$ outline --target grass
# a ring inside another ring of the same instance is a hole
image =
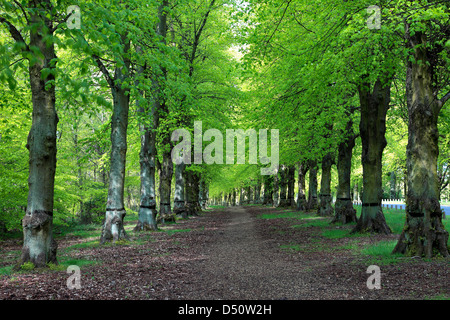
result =
[[[307,244],[300,244],[292,243],[279,246],[285,250],[306,252],[321,251],[350,250],[353,254],[364,258],[365,263],[380,265],[396,264],[400,262],[401,254],[391,254],[398,240],[382,241],[361,248],[358,238],[370,237],[371,233],[350,233],[355,223],[345,225],[339,224],[331,224],[331,219],[327,217],[321,217],[314,214],[287,210],[266,214],[259,215],[263,219],[270,219],[287,218],[301,220],[303,223],[290,225],[294,229],[313,228],[318,229],[316,235],[332,240],[348,238],[353,238],[356,240],[341,246],[331,246],[322,242],[311,243],[314,238]],[[404,226],[405,220],[405,214],[403,210],[388,209],[384,210],[387,223],[392,229],[395,234],[400,234]],[[361,213],[361,207],[356,207],[358,218]]]
[[[259,218],[264,219],[277,219],[282,218],[301,219],[308,219],[306,218],[314,219],[318,218],[317,216],[309,214],[299,211],[284,211],[280,212],[264,214],[260,215]]]
[[[399,258],[404,257],[400,254],[392,254],[393,249],[397,243],[397,240],[393,240],[391,241],[381,241],[375,244],[366,247],[360,250],[360,254],[367,257],[367,263],[379,265],[391,265],[400,262]]]

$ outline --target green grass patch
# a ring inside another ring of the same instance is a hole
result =
[[[399,240],[394,240],[390,241],[381,241],[375,244],[367,246],[359,251],[363,255],[368,257],[367,263],[379,265],[390,265],[395,264],[399,262],[399,258],[404,256],[400,254],[391,254],[394,248],[398,241]]]
[[[363,237],[367,237],[371,235],[368,233],[349,233],[352,231],[348,229],[338,229],[334,228],[332,229],[326,230],[321,233],[322,236],[329,239],[353,238]]]
[[[185,232],[189,232],[193,230],[191,229],[169,229],[164,231],[169,235],[172,235],[176,233]]]
[[[320,218],[313,215],[310,215],[300,211],[286,211],[282,212],[278,212],[265,214],[260,215],[259,218],[264,219],[275,219],[284,218],[299,219],[316,218]]]
[[[314,221],[307,222],[300,224],[293,225],[290,227],[295,228],[306,228],[315,227],[324,228],[330,226],[330,224],[329,220],[317,217],[317,219],[313,219]],[[308,220],[311,218],[304,218],[305,220],[308,219]]]

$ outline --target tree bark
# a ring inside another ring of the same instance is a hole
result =
[[[259,178],[254,187],[254,203],[257,204],[261,203],[261,198],[260,193],[261,195],[261,184]]]
[[[331,216],[334,214],[334,210],[332,206],[331,183],[331,170],[334,163],[334,155],[331,153],[327,153],[324,157],[322,161],[322,166],[321,187],[319,196],[319,200],[317,214],[320,216]]]
[[[287,199],[287,175],[288,167],[284,165],[281,165],[280,168],[279,172],[280,176],[279,183],[279,195],[280,193],[279,206],[281,207],[285,207],[289,206]]]
[[[385,138],[386,126],[386,116],[390,103],[390,81],[383,82],[378,78],[371,93],[370,83],[365,82],[358,87],[361,109],[360,132],[362,143],[363,186],[362,201],[362,209],[361,216],[352,232],[372,232],[386,234],[390,234],[391,230],[387,224],[381,207],[382,193],[382,153],[387,143]]]
[[[296,208],[295,193],[295,189],[294,191],[295,185],[295,166],[290,166],[288,167],[288,171],[287,178],[288,176],[287,187],[287,199],[288,205],[292,208]]]
[[[302,211],[307,210],[307,204],[305,192],[305,185],[306,187],[305,181],[306,175],[309,169],[306,163],[302,162],[301,161],[298,165],[298,188],[297,203],[297,207],[296,207],[298,211]]]
[[[345,224],[355,222],[357,221],[356,210],[354,209],[351,197],[351,175],[352,153],[355,143],[356,136],[352,129],[353,123],[351,120],[347,122],[346,133],[346,138],[338,145],[338,160],[337,164],[338,174],[338,184],[335,208],[335,216],[332,223],[340,223]]]
[[[58,246],[53,238],[53,216],[54,182],[56,167],[56,132],[58,120],[55,108],[56,97],[55,92],[55,78],[54,73],[50,73],[46,78],[42,78],[42,71],[47,68],[54,70],[54,66],[52,60],[56,58],[54,44],[45,39],[53,36],[52,29],[52,21],[45,16],[52,8],[50,1],[42,1],[39,5],[40,15],[37,9],[32,7],[35,2],[30,2],[30,6],[33,11],[29,17],[29,24],[36,28],[31,28],[29,46],[37,49],[43,55],[34,55],[35,61],[29,65],[29,74],[33,108],[32,117],[32,125],[29,133],[26,147],[29,151],[29,174],[28,183],[29,187],[26,214],[22,221],[23,233],[23,244],[21,256],[18,261],[17,268],[27,262],[33,263],[35,267],[44,267],[49,263],[57,263],[56,251]]]
[[[318,184],[317,179],[317,162],[315,161],[310,161],[309,164],[309,178],[308,199],[308,210],[316,210],[317,208],[317,188]]]
[[[432,69],[433,65],[429,59],[430,55],[427,48],[427,39],[425,34],[417,31],[413,34],[410,33],[410,27],[407,23],[406,30],[406,37],[413,54],[415,63],[408,62],[407,85],[408,108],[409,121],[408,126],[407,165],[407,184],[406,223],[399,240],[393,252],[398,253],[403,253],[409,256],[423,256],[430,258],[439,254],[445,257],[449,256],[447,245],[449,235],[442,222],[442,212],[439,201],[439,185],[437,173],[438,141],[438,129],[437,125],[439,113],[443,104],[435,95],[433,88]]]
[[[264,205],[268,205],[273,206],[273,176],[269,175],[265,175],[267,176],[264,176],[264,189],[263,200],[262,204]]]
[[[140,164],[140,203],[138,217],[138,222],[133,231],[138,231],[157,230],[157,226],[156,217],[157,213],[156,206],[156,179],[155,175],[156,171],[156,165],[155,161],[156,157],[156,131],[159,124],[158,103],[154,98],[151,111],[149,115],[146,106],[139,106],[139,102],[137,102],[138,111],[143,117],[150,116],[152,120],[151,125],[143,124],[140,129],[142,133],[141,137]],[[153,80],[153,86],[156,92],[158,92],[158,87],[157,82]],[[144,72],[145,66],[139,70],[142,77]],[[137,52],[141,53],[142,51],[140,47],[137,47]],[[142,97],[145,92],[141,92]]]
[[[104,243],[111,240],[114,242],[122,238],[129,239],[124,229],[123,220],[126,214],[124,206],[124,189],[126,161],[128,116],[129,106],[129,91],[117,84],[111,88],[113,97],[113,113],[111,125],[111,142],[112,146],[108,193],[105,220],[103,224],[100,243]],[[121,67],[116,70],[116,79],[122,75]]]
[[[276,170],[276,174],[274,175],[273,176],[273,197],[273,205],[274,207],[278,207],[279,205],[279,181],[278,170]]]
[[[174,207],[173,211],[175,215],[179,216],[185,219],[189,216],[186,208],[185,189],[186,185],[185,178],[185,166],[184,161],[180,163],[175,165],[175,180],[174,203]]]

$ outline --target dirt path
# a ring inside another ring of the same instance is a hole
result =
[[[300,224],[315,220],[281,219],[261,219],[262,214],[280,214],[282,209],[257,206],[246,206],[214,210],[165,227],[165,232],[131,233],[132,239],[130,243],[110,245],[100,245],[87,239],[72,237],[58,239],[60,261],[86,261],[92,263],[81,266],[81,289],[70,290],[67,285],[68,275],[65,269],[23,272],[0,276],[0,300],[74,299],[87,300],[97,299],[168,300],[194,300],[215,299],[244,300],[265,299],[269,300],[378,299],[424,299],[444,295],[448,297],[448,280],[450,275],[447,261],[440,260],[426,261],[418,259],[404,259],[398,264],[381,265],[381,290],[369,290],[366,284],[369,276],[366,271],[369,264],[379,264],[376,260],[369,262],[345,247],[356,245],[363,247],[380,241],[391,240],[396,236],[372,235],[368,237],[330,239],[322,236],[320,228],[304,226],[294,229],[293,224]],[[19,240],[3,242],[0,248],[0,268],[10,264],[17,259],[21,246]],[[350,226],[326,226],[329,228],[350,228]],[[293,245],[297,246],[297,250],[285,249]]]
[[[283,259],[273,245],[271,240],[262,239],[255,226],[255,218],[246,210],[242,207],[234,207],[226,210],[231,219],[215,244],[205,249],[207,259],[203,260],[200,270],[201,274],[194,286],[197,290],[193,291],[185,298],[192,299],[301,299],[305,289],[305,282],[298,264],[288,262]]]

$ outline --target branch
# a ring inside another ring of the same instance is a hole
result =
[[[111,89],[114,87],[114,82],[109,72],[103,63],[98,55],[94,54],[92,54],[92,57],[96,63],[100,70],[103,74],[105,78]]]
[[[23,14],[26,21],[29,22],[27,15],[22,5],[16,0],[14,0],[14,3],[19,7]]]
[[[29,51],[29,48],[21,34],[17,28],[7,20],[4,17],[0,16],[0,23],[2,23],[6,24],[7,27],[11,36],[15,41],[19,43],[20,42],[25,44],[25,48],[22,48],[22,51]]]
[[[441,108],[450,98],[450,92],[449,92],[445,95],[439,100],[441,104]]]

